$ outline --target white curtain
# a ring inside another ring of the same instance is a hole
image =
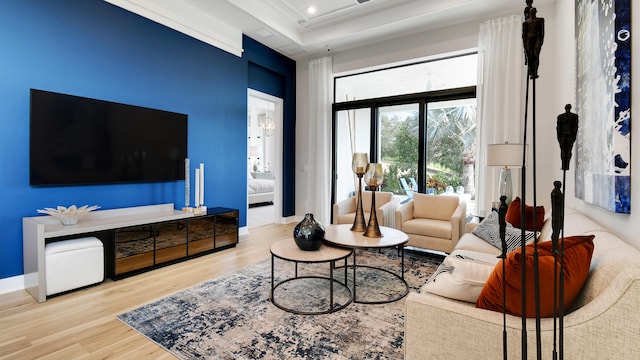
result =
[[[316,220],[323,224],[330,224],[331,188],[331,141],[332,137],[331,118],[331,108],[333,97],[332,66],[332,57],[323,57],[309,62],[309,80],[308,91],[309,97],[308,110],[308,157],[307,161],[308,167],[306,192],[308,205],[305,211],[313,213]]]
[[[524,50],[522,40],[522,16],[511,16],[503,18],[487,21],[480,25],[479,42],[478,109],[478,127],[480,131],[476,169],[478,189],[477,202],[476,206],[478,211],[491,209],[491,201],[498,201],[498,188],[499,168],[487,167],[485,159],[487,145],[506,142],[513,143],[523,143],[523,125],[526,82],[526,74],[524,60]],[[520,175],[520,169],[512,169],[513,189],[514,196],[521,196]]]

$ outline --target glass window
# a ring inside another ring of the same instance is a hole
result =
[[[335,78],[335,102],[339,103],[348,101],[369,99],[417,93],[470,86],[475,86],[477,81],[477,53],[446,58],[369,72],[339,77]]]
[[[476,98],[459,100],[436,102],[429,103],[427,107],[427,162],[426,193],[442,194],[448,190],[459,194],[466,193],[471,193],[475,191],[474,180],[476,137]]]
[[[354,195],[357,188],[357,179],[350,168],[353,152],[367,152],[371,161],[382,162],[386,177],[380,190],[392,192],[404,200],[412,196],[414,192],[437,194],[449,192],[460,195],[468,204],[468,209],[473,210],[476,143],[476,54],[462,56],[339,78],[335,81],[337,101],[333,104],[334,118],[334,203]]]
[[[393,192],[397,194],[406,194],[406,191],[418,191],[417,187],[419,152],[419,103],[414,104],[387,106],[378,108],[380,148],[379,152],[381,161],[385,170],[385,180],[381,190]]]

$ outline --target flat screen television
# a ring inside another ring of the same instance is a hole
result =
[[[30,186],[54,186],[177,181],[185,178],[184,160],[187,156],[187,130],[188,116],[184,114],[40,90],[30,89]]]

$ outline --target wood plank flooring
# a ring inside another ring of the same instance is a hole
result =
[[[210,279],[270,258],[269,248],[273,242],[286,238],[291,238],[295,223],[285,225],[273,224],[250,230],[250,234],[240,236],[240,242],[236,247],[117,281],[107,280],[99,285],[48,299],[45,303],[39,304],[24,290],[0,295],[0,359],[174,359],[172,355],[116,319],[116,315]]]

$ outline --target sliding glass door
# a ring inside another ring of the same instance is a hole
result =
[[[475,86],[411,95],[334,104],[334,184],[333,203],[352,196],[357,188],[356,178],[351,169],[351,160],[354,152],[366,152],[371,162],[379,162],[383,164],[385,179],[380,190],[392,192],[400,197],[407,197],[416,192],[438,195],[445,193],[457,194],[467,201],[469,210],[473,209],[476,143],[476,109]]]
[[[427,103],[427,150],[426,193],[437,193],[454,192],[458,194],[474,194],[475,190],[474,179],[475,175],[476,133],[476,98],[472,98],[434,102]]]
[[[337,76],[334,80],[334,98],[333,111],[334,128],[333,204],[353,195],[358,185],[351,169],[351,160],[354,152],[367,152],[370,162],[382,162],[386,177],[380,190],[393,192],[399,197],[408,197],[414,192],[437,194],[450,192],[459,195],[469,202],[469,209],[473,209],[475,160],[477,53],[468,53],[376,70],[366,70],[361,73]]]

